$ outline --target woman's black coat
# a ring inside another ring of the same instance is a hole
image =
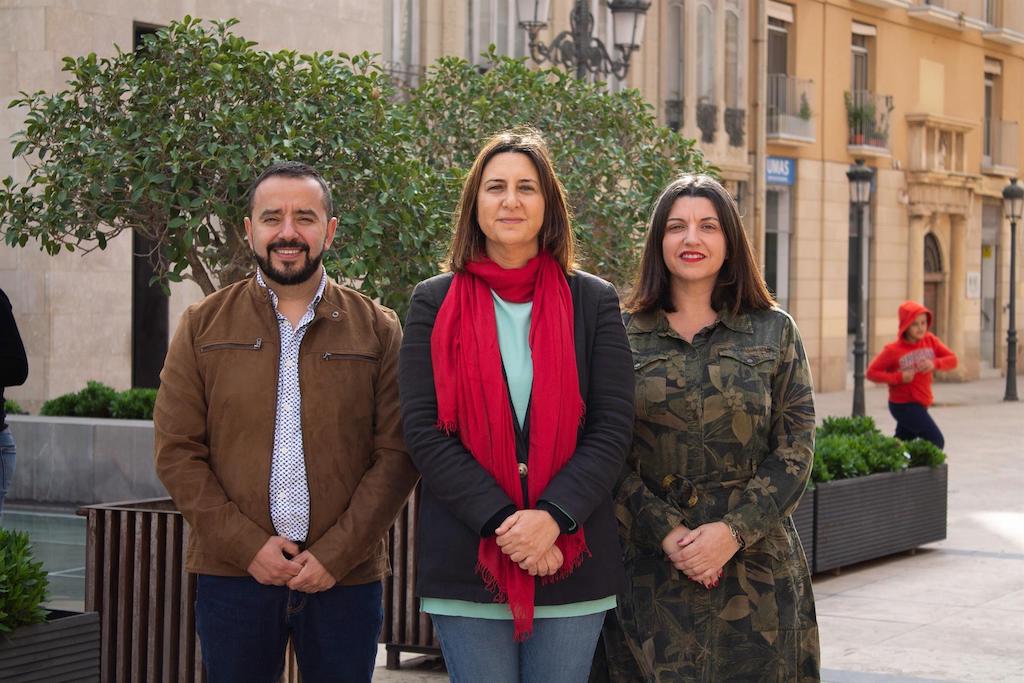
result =
[[[634,412],[632,358],[622,323],[616,291],[608,282],[578,270],[568,280],[574,308],[574,332],[580,391],[587,408],[574,455],[549,483],[540,498],[558,506],[583,527],[591,555],[565,580],[546,584],[538,579],[535,605],[550,605],[592,600],[620,593],[624,580],[611,493],[631,443]],[[495,601],[475,570],[480,535],[494,531],[494,517],[514,504],[494,479],[469,453],[456,436],[449,436],[437,429],[437,404],[429,343],[435,318],[452,282],[452,274],[443,274],[420,283],[413,294],[401,351],[399,376],[404,433],[411,457],[422,475],[417,541],[417,594],[422,597],[446,598],[488,603]],[[519,461],[527,460],[521,437],[516,441]]]

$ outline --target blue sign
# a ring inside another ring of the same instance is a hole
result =
[[[782,157],[768,156],[766,160],[766,184],[792,186],[795,182],[795,173],[796,159],[787,157]]]

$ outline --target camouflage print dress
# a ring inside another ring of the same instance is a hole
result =
[[[611,681],[704,682],[763,681],[788,683],[819,680],[818,636],[809,570],[790,515],[803,493],[813,460],[814,411],[811,379],[802,342],[793,320],[779,309],[734,315],[726,314],[687,343],[671,329],[663,312],[631,316],[626,327],[634,356],[636,391],[635,440],[616,499],[629,585],[605,637]],[[708,591],[669,564],[659,543],[679,523],[691,528],[714,521],[727,521],[739,531],[745,546],[726,564],[720,585]]]

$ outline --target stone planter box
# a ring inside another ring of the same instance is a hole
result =
[[[816,489],[811,488],[805,491],[797,507],[792,514],[792,519],[798,533],[804,552],[809,569],[813,570],[814,565],[815,537],[814,531],[815,525],[815,509]]]
[[[16,442],[17,462],[13,484],[6,498],[11,502],[24,501],[60,505],[92,504],[103,501],[152,498],[166,496],[167,492],[157,478],[153,464],[153,426],[151,421],[86,418],[19,416],[11,415],[6,418]]]
[[[818,484],[816,488],[815,517],[814,572],[820,572],[912,549],[923,544],[944,539],[946,535],[948,468],[945,464],[938,467],[918,467],[898,472],[882,473]]]
[[[84,683],[98,682],[100,678],[100,626],[99,615],[95,612],[76,613],[54,610],[49,613],[47,622],[17,628],[7,637],[0,637],[0,679],[25,683],[50,683],[54,681],[74,681]]]

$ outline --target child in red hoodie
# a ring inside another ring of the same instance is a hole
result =
[[[897,423],[895,436],[903,441],[919,437],[926,439],[940,448],[944,447],[944,437],[926,409],[934,402],[931,387],[933,370],[950,370],[957,366],[957,356],[928,330],[932,323],[932,313],[918,302],[907,301],[899,306],[899,335],[896,341],[887,345],[871,363],[867,371],[867,379],[889,385],[889,409]]]

